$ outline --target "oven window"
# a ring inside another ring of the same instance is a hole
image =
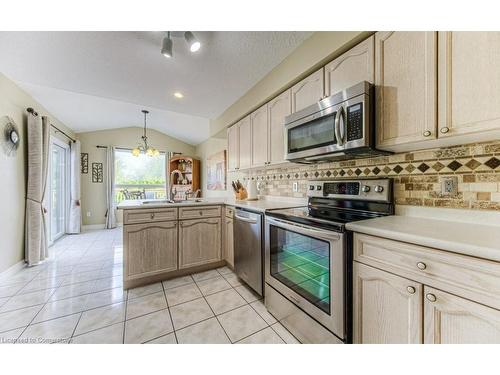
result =
[[[336,112],[332,113],[332,114],[325,116],[288,130],[288,152],[296,152],[319,147],[335,144],[334,125],[334,121]]]
[[[330,246],[329,242],[270,225],[270,272],[273,277],[303,297],[326,313],[330,314],[330,308],[331,304],[330,299]]]

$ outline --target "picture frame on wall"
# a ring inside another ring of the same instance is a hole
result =
[[[212,155],[207,158],[207,190],[218,191],[222,191],[226,190],[226,150],[223,150]]]
[[[92,182],[95,183],[102,183],[103,181],[103,163],[92,163]]]
[[[84,174],[88,174],[88,153],[81,153],[81,173]]]

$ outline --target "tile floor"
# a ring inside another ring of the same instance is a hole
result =
[[[11,276],[0,279],[0,343],[171,343],[299,343],[296,339],[266,311],[263,301],[240,281],[230,269],[225,267],[124,291],[122,287],[122,228],[111,230],[96,230],[62,238],[51,247],[49,260],[38,266],[24,269]]]

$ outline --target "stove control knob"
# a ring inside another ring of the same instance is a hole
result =
[[[370,186],[366,185],[363,185],[361,189],[362,191],[363,192],[368,193],[370,190]]]
[[[375,186],[374,190],[376,191],[374,192],[381,193],[382,193],[384,189],[383,186],[377,185],[378,186]]]
[[[314,190],[314,185],[310,185],[309,188],[309,190]]]

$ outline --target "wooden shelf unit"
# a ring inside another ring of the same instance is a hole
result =
[[[182,192],[190,191],[194,192],[198,189],[201,189],[200,180],[200,160],[192,157],[181,155],[176,155],[170,159],[168,171],[169,175],[175,170],[179,170],[185,178],[189,180],[190,184],[180,184],[178,180],[179,178],[176,173],[172,178],[174,179],[173,182],[174,187],[179,191],[180,188]]]

